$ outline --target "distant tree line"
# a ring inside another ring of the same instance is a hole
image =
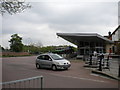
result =
[[[42,53],[51,52],[61,53],[62,50],[62,54],[64,50],[64,52],[68,51],[68,48],[72,48],[71,51],[73,48],[73,52],[74,51],[78,50],[74,47],[65,45],[55,46],[37,46],[33,44],[31,45],[24,45],[22,42],[22,37],[21,37],[17,34],[13,34],[12,36],[11,34],[11,39],[9,40],[10,46],[10,47],[9,51],[14,52],[27,52],[31,54],[38,54]],[[6,49],[4,49],[4,48],[0,46],[3,51],[6,51]],[[60,52],[58,52],[58,49],[62,47],[63,49],[60,50]]]
[[[64,52],[66,53],[67,50],[68,52],[67,47],[72,47],[74,52],[75,51],[78,50],[74,47],[65,45],[55,46],[48,46],[40,47],[32,45],[24,45],[23,50],[24,52],[28,52],[32,54],[37,54],[49,52],[61,54]],[[66,48],[66,50],[62,49],[59,51],[56,49],[60,47],[62,47]],[[70,50],[71,50],[71,49],[70,48]]]
[[[23,50],[24,52],[28,52],[32,54],[38,54],[42,53],[51,52],[55,50],[56,46],[51,46],[41,47],[33,45],[24,45]]]

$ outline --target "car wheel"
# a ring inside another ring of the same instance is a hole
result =
[[[53,72],[54,71],[58,70],[57,69],[57,68],[54,64],[52,67]]]
[[[39,69],[40,69],[40,65],[38,64],[36,64],[36,68]]]

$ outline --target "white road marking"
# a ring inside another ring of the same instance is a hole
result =
[[[107,81],[103,81],[103,80],[89,79],[90,78],[74,77],[74,76],[68,76],[68,75],[67,76],[66,75],[55,74],[50,72],[38,71],[36,69],[35,72],[40,72],[40,73],[47,74],[48,75],[49,74],[49,75],[53,75],[53,76],[65,77],[65,78],[73,78],[73,79],[88,80],[88,81],[94,81],[94,82],[102,82],[102,83],[107,83]],[[19,68],[23,70],[28,70],[28,69],[25,68]],[[30,65],[33,65],[33,64],[30,64]],[[30,70],[30,69],[29,70]]]
[[[84,80],[92,81],[99,82],[103,82],[101,83],[105,82],[104,83],[107,81],[98,80],[86,78],[75,77],[73,76],[68,76],[56,74],[48,73],[51,75],[62,77],[69,78],[77,79]]]
[[[38,71],[35,70],[35,72],[39,72],[45,74],[49,75],[47,74],[54,76],[62,77],[66,78],[70,78],[83,80],[92,81],[96,82],[107,83],[107,81],[99,80],[86,78],[78,77],[70,76],[66,75],[68,76],[57,74],[55,74],[50,72]],[[24,70],[28,70],[29,69],[25,69],[25,67]],[[23,68],[22,68],[22,69],[23,69]]]

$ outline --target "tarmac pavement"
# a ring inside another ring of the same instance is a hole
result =
[[[90,69],[86,69],[86,68],[82,66],[84,66],[84,62],[82,61],[72,61],[71,64],[72,64],[70,68],[71,69],[65,70],[53,71],[49,69],[36,69],[35,66],[35,62],[36,56],[31,56],[27,57],[19,57],[3,58],[2,60],[3,64],[2,73],[2,80],[3,82],[17,80],[31,77],[38,76],[42,75],[44,78],[44,88],[118,88],[118,81],[116,80],[111,79],[102,77],[101,76],[92,74]]]

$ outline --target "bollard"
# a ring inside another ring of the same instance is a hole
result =
[[[99,57],[100,61],[99,59],[99,69],[97,70],[102,71],[102,62],[103,56],[101,54]]]
[[[109,69],[109,56],[108,54],[107,61],[106,68]]]
[[[106,65],[105,64],[104,59],[104,55],[102,54],[101,56],[103,64],[102,62],[102,66]]]
[[[92,53],[90,56],[90,60],[89,65],[92,65]]]

